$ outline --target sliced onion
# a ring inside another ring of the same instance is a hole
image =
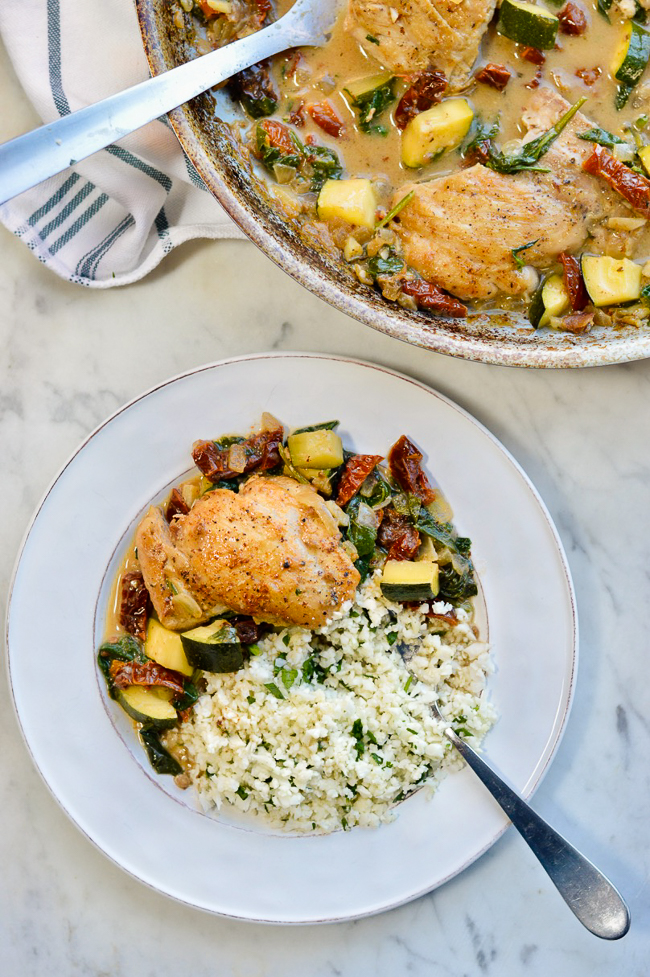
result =
[[[247,460],[246,452],[242,444],[235,444],[230,447],[228,455],[228,465],[231,470],[242,474],[245,471]]]
[[[279,163],[273,164],[273,170],[275,178],[280,185],[289,184],[294,178],[296,174],[296,168],[287,164]]]
[[[280,421],[270,413],[266,411],[262,413],[260,425],[262,431],[273,431],[283,427]]]

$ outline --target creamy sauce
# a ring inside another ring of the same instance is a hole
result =
[[[300,129],[301,139],[310,133],[318,142],[335,150],[344,162],[345,176],[384,180],[392,189],[412,181],[423,182],[458,169],[459,155],[453,152],[418,170],[409,169],[400,162],[400,131],[394,123],[394,110],[409,84],[401,79],[396,87],[397,99],[381,116],[381,121],[389,130],[386,136],[361,132],[357,123],[357,114],[343,90],[350,81],[371,76],[385,70],[344,28],[345,11],[343,11],[326,48],[303,48],[296,79],[282,78],[282,68],[288,63],[285,57],[275,58],[274,78],[283,98],[274,116],[287,122],[291,112],[301,100],[307,105],[329,99],[345,126],[345,133],[339,138],[331,138],[305,114],[305,127]],[[586,95],[588,100],[582,110],[594,123],[619,136],[625,136],[624,125],[634,122],[645,108],[637,106],[634,91],[623,111],[617,111],[614,104],[615,81],[609,69],[626,20],[612,12],[609,23],[597,12],[595,3],[580,3],[590,19],[587,32],[581,36],[558,35],[557,49],[546,52],[546,61],[541,70],[541,84],[553,85],[571,104]],[[500,120],[499,144],[520,138],[524,132],[521,122],[522,111],[532,95],[528,86],[536,76],[537,67],[520,57],[521,47],[498,34],[492,25],[485,36],[478,64],[492,62],[504,65],[513,75],[503,92],[472,80],[460,94],[468,98],[476,114],[486,121]],[[600,67],[601,72],[595,83],[589,87],[575,72]],[[292,6],[284,0],[278,6],[279,16]]]
[[[371,179],[380,214],[385,213],[396,190],[404,184],[423,183],[456,172],[463,163],[460,147],[415,170],[401,163],[402,133],[395,122],[395,109],[417,75],[395,77],[395,101],[376,118],[384,133],[361,131],[357,111],[345,89],[350,84],[387,70],[373,54],[373,43],[362,46],[345,25],[347,10],[343,10],[325,48],[308,48],[278,56],[272,61],[271,78],[279,99],[271,118],[289,126],[304,144],[328,147],[336,153],[342,166],[342,177]],[[618,83],[610,70],[628,22],[613,6],[608,21],[597,11],[595,0],[577,0],[576,6],[587,19],[586,32],[575,36],[559,31],[555,48],[544,52],[544,63],[539,67],[522,57],[523,47],[498,34],[492,21],[482,40],[479,54],[466,88],[444,94],[468,99],[476,120],[486,123],[500,122],[495,145],[508,153],[526,133],[521,118],[537,86],[556,90],[570,105],[585,97],[581,110],[591,126],[599,127],[625,140],[631,148],[650,142],[650,123],[639,123],[650,110],[650,84],[641,77],[621,111],[614,106]],[[344,248],[352,226],[336,218],[329,223],[329,231],[317,220],[316,195],[305,180],[292,181],[292,168],[284,166],[287,183],[279,187],[268,172],[255,166],[289,217],[299,219],[306,239],[318,247]],[[650,255],[650,230],[647,226],[631,235],[627,229],[609,238],[607,253],[618,258],[628,256],[643,264]],[[328,133],[309,116],[308,107],[327,102],[344,127],[338,137]],[[474,74],[487,63],[505,66],[511,76],[503,92],[475,80]],[[478,307],[527,308],[532,293],[480,302]],[[254,149],[258,122],[253,120],[244,140]],[[355,247],[365,246],[373,232],[356,231]],[[278,17],[290,8],[292,0],[278,0],[275,10]],[[550,1],[543,9],[558,14],[562,5]],[[213,30],[216,46],[221,27],[208,26],[208,35]],[[374,280],[361,274],[356,266],[357,278],[369,285]],[[595,251],[591,236],[581,250]],[[532,289],[539,276],[533,271],[530,280]],[[393,299],[399,296],[388,293],[382,284],[384,296]],[[436,55],[432,51],[431,67],[436,70]],[[541,271],[555,267],[552,259]],[[284,180],[277,168],[275,178]],[[603,194],[609,190],[602,180]]]

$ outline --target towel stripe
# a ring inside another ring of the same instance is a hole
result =
[[[52,210],[54,206],[59,203],[72,187],[78,182],[80,178],[79,174],[75,172],[69,177],[53,195],[49,198],[47,202],[43,205],[29,217],[27,223],[32,227]]]
[[[69,240],[77,234],[80,229],[108,202],[109,198],[107,195],[102,193],[84,213],[67,229],[65,233],[52,244],[49,249],[52,255],[56,254]]]
[[[76,275],[95,280],[97,267],[102,259],[105,255],[128,228],[135,225],[135,220],[130,213],[104,238],[102,242],[85,255],[78,263],[75,270]]]
[[[94,184],[88,181],[68,204],[61,210],[59,214],[39,231],[39,237],[44,240],[55,230],[59,228],[62,224],[83,201],[96,189]]]
[[[59,0],[48,0],[47,7],[48,39],[48,61],[50,85],[55,105],[60,116],[70,114],[70,106],[64,91],[62,81],[61,50],[60,15]]]
[[[116,145],[107,147],[107,152],[149,176],[156,181],[169,193],[172,186],[172,180],[166,174],[154,167],[146,163],[138,157],[123,148]]]

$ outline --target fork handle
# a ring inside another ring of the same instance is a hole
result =
[[[615,887],[593,864],[545,821],[516,793],[500,778],[488,764],[451,729],[447,727],[445,734],[494,797],[536,856],[569,907],[584,926],[597,937],[610,940],[619,939],[627,933],[630,925],[630,914],[626,904]]]
[[[94,153],[108,146],[245,68],[290,47],[314,43],[317,39],[308,33],[297,17],[292,21],[290,10],[284,17],[260,31],[154,77],[123,91],[0,145],[0,205]]]

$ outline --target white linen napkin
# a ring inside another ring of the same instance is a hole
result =
[[[145,276],[176,246],[192,238],[244,238],[243,234],[207,190],[167,124],[157,121],[0,207],[0,219],[48,268],[74,283],[99,288],[131,283]],[[132,0],[6,0],[0,4],[0,32],[21,83],[44,122],[48,122],[150,77]]]

